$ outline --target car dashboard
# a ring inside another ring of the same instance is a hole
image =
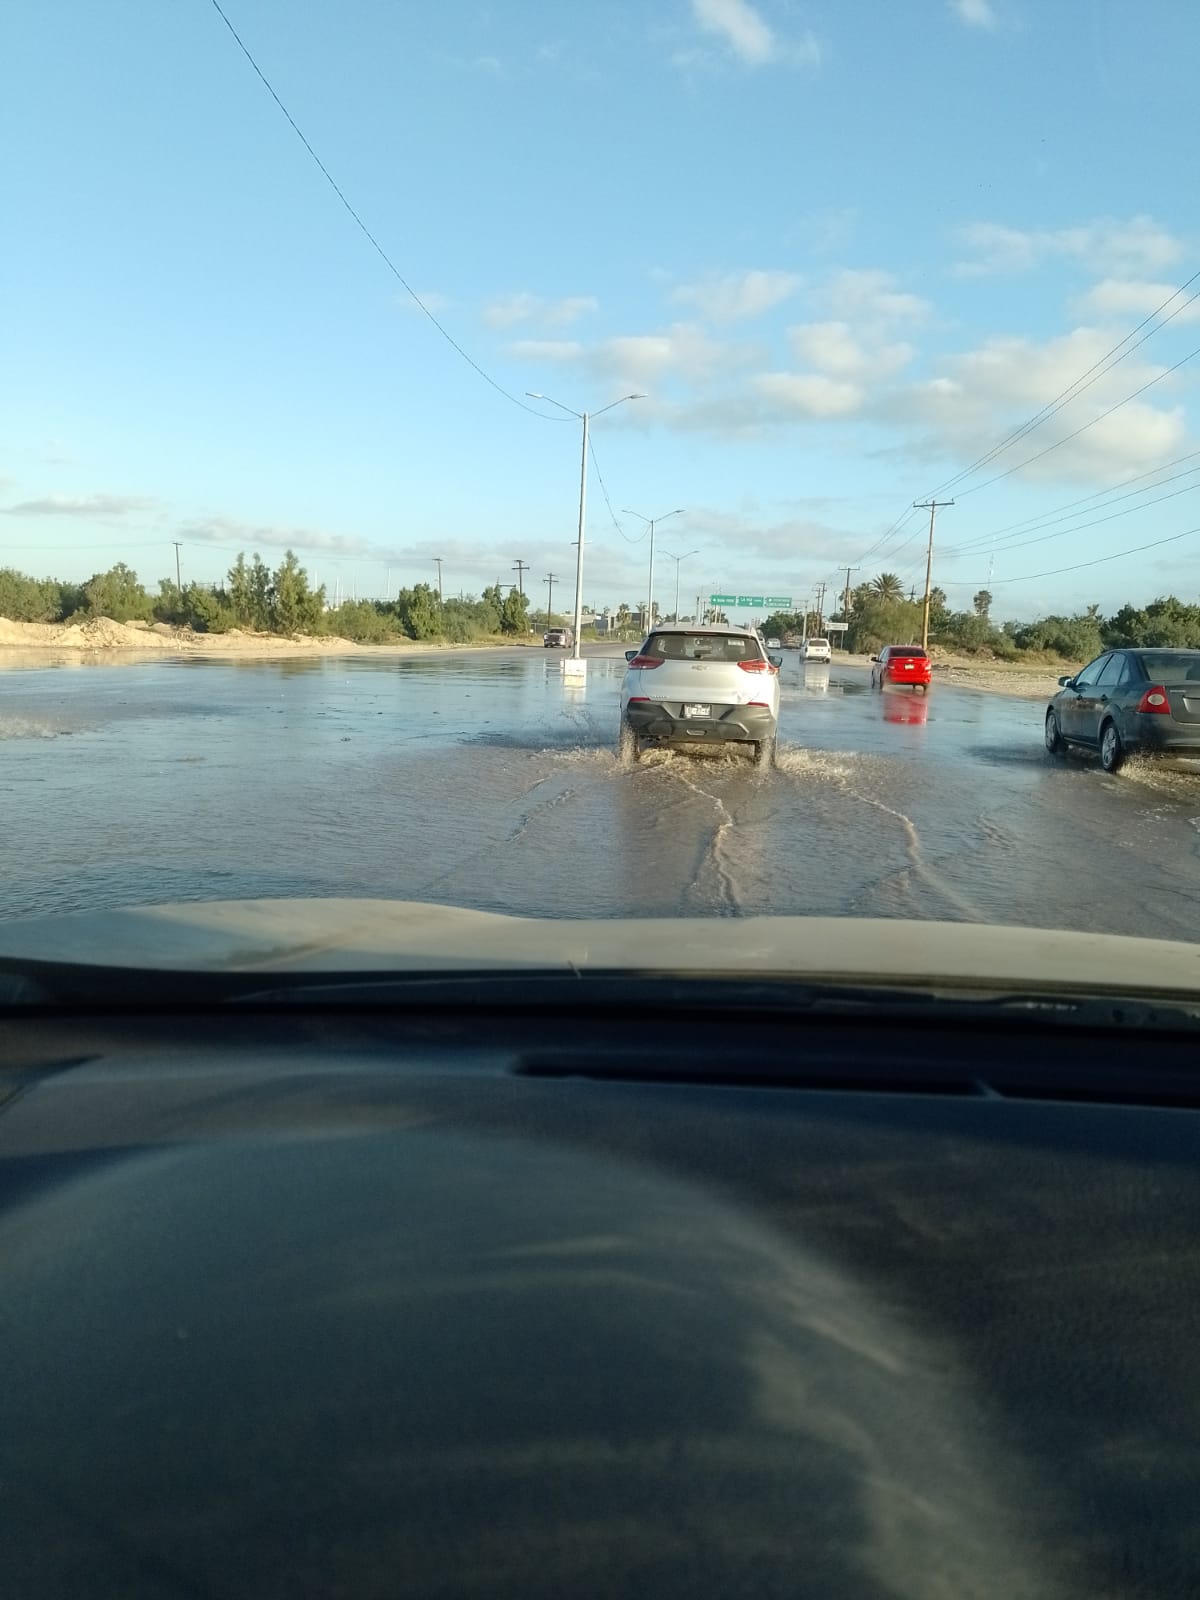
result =
[[[1194,1031],[1160,1025],[1144,1061],[1131,1037],[1085,1010],[1066,1030],[1035,1006],[981,1026],[965,1004],[936,1017],[903,1002],[791,1008],[780,994],[635,978],[530,989],[499,980],[248,993],[233,1004],[13,1011],[0,1026],[0,1310],[7,1385],[0,1445],[6,1587],[18,1596],[535,1595],[1166,1596],[1200,1591],[1200,1388],[1194,1375],[1200,1279],[1200,1141]]]

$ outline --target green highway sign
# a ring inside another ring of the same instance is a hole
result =
[[[709,599],[710,606],[752,608],[760,608],[764,606],[786,610],[791,610],[792,598],[788,596],[772,596],[733,594],[710,594]]]

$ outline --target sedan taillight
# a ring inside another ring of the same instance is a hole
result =
[[[1171,715],[1169,699],[1164,685],[1152,685],[1144,693],[1135,709],[1138,713],[1161,714]]]

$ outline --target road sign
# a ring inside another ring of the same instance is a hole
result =
[[[843,620],[839,622],[825,622],[825,631],[828,633],[845,633],[848,629],[849,624]]]
[[[768,607],[790,610],[792,605],[792,597],[788,596],[766,596],[764,602]]]
[[[740,608],[761,608],[764,604],[764,596],[737,595],[735,604]]]
[[[710,594],[708,603],[712,606],[730,606],[737,603],[737,597],[732,594]]]

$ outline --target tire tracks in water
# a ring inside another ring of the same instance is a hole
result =
[[[990,920],[979,907],[944,878],[926,859],[917,825],[906,813],[856,787],[851,778],[855,757],[851,754],[827,757],[825,753],[796,749],[778,752],[777,771],[791,776],[814,777],[824,781],[851,800],[891,819],[900,827],[909,864],[906,871],[954,909],[960,917],[971,922],[984,923]]]

